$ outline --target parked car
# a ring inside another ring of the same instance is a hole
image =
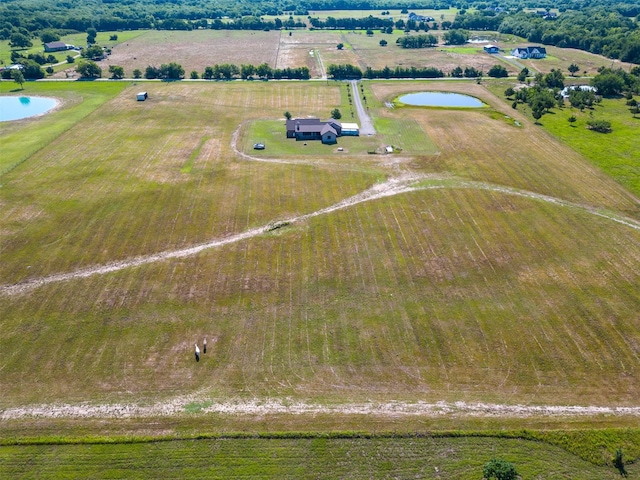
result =
[[[264,150],[266,147],[264,143],[255,143],[253,147],[256,150]]]

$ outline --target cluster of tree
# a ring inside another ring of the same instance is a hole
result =
[[[343,79],[358,79],[362,78],[363,74],[362,70],[358,67],[350,64],[342,64],[340,65],[330,64],[327,69],[327,73],[328,77],[336,80]]]
[[[145,70],[144,77],[148,79],[178,80],[184,78],[185,73],[184,69],[181,65],[174,62],[170,62],[169,64],[163,64],[159,67],[151,66],[147,66]]]
[[[558,90],[551,89],[542,84],[541,82],[532,87],[525,87],[521,88],[516,91],[511,87],[504,91],[506,97],[515,97],[512,106],[515,110],[519,104],[527,104],[531,108],[533,117],[537,121],[552,108],[558,105],[563,105],[563,98],[558,94]]]
[[[500,65],[493,65],[489,70],[487,74],[489,76],[495,78],[503,78],[508,77],[508,72],[504,66]]]
[[[33,45],[33,40],[45,32],[56,35],[66,32],[110,31],[153,28],[157,29],[188,30],[197,28],[263,30],[286,28],[304,28],[307,20],[318,28],[348,28],[377,29],[387,32],[394,27],[408,31],[428,30],[429,26],[424,22],[398,20],[394,23],[386,14],[379,18],[371,16],[361,19],[300,19],[293,16],[307,16],[310,10],[352,9],[361,10],[404,7],[444,9],[453,6],[461,9],[453,22],[442,21],[442,30],[496,30],[525,37],[531,42],[581,49],[630,62],[640,63],[640,7],[632,2],[621,3],[615,0],[537,0],[534,7],[541,9],[557,8],[563,13],[554,19],[523,11],[530,6],[521,0],[501,0],[500,5],[478,0],[467,0],[463,3],[451,0],[399,0],[395,3],[381,0],[366,2],[362,0],[303,0],[295,4],[282,0],[260,0],[241,2],[230,0],[205,0],[196,3],[173,0],[88,0],[49,2],[42,0],[13,0],[0,5],[0,39],[9,40],[13,48],[26,48]],[[262,19],[264,15],[288,15],[288,19]],[[459,38],[457,34],[445,40],[451,44],[458,44]],[[88,35],[89,44],[96,37]]]
[[[265,80],[273,78],[277,80],[284,79],[289,79],[306,80],[310,78],[310,72],[308,67],[287,68],[281,69],[274,69],[266,63],[256,66],[244,64],[239,67],[236,64],[218,64],[206,67],[202,75],[202,79],[213,80],[230,80],[238,78],[247,79],[257,78]]]
[[[32,80],[37,80],[45,77],[46,73],[38,63],[33,60],[23,59],[18,64],[23,67],[17,71],[20,71],[23,79]],[[2,71],[0,75],[1,78],[7,80],[12,78],[12,73],[16,71],[7,69]]]
[[[378,79],[401,78],[410,78],[414,79],[419,78],[440,78],[445,76],[443,71],[434,67],[407,67],[397,66],[393,69],[386,66],[382,69],[374,69],[367,67],[364,73],[364,77],[368,79]]]
[[[629,73],[621,69],[601,68],[598,74],[592,79],[591,84],[597,91],[599,96],[610,97],[621,95],[625,92],[636,93],[640,93],[640,67],[634,67]]]
[[[458,30],[454,29],[445,32],[443,36],[446,44],[453,45],[463,45],[468,41],[469,37],[469,33],[465,30]]]
[[[588,90],[577,88],[573,88],[568,90],[568,98],[569,102],[572,107],[580,109],[581,111],[587,108],[591,108],[594,104],[598,102],[598,98],[592,90]]]
[[[411,35],[400,37],[396,40],[396,44],[403,48],[413,49],[420,48],[432,47],[437,45],[438,41],[437,37],[432,34],[422,34],[420,35]]]
[[[465,77],[468,78],[475,78],[482,77],[483,73],[475,68],[473,67],[467,67],[463,70],[461,66],[456,66],[450,73],[450,77],[461,78]]]
[[[41,53],[28,54],[26,57],[21,53],[17,51],[12,51],[11,55],[11,59],[12,63],[19,63],[25,60],[32,60],[41,65],[57,63],[56,57],[50,54],[45,56],[45,54]]]
[[[479,30],[498,30],[502,22],[507,15],[507,12],[496,13],[494,9],[486,9],[476,10],[472,12],[461,10],[450,27],[454,29]]]
[[[91,60],[83,60],[78,63],[75,69],[83,78],[87,78],[91,79],[96,78],[100,78],[102,75],[102,70],[97,63]]]
[[[393,30],[394,23],[392,19],[388,19],[376,17],[370,16],[362,18],[335,18],[330,16],[324,21],[318,18],[310,18],[309,22],[314,29],[347,29],[351,30],[364,29],[383,29],[392,28]]]

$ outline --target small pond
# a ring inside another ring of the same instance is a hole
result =
[[[0,96],[0,122],[7,121],[17,120],[43,114],[56,106],[57,102],[55,99],[43,97],[11,96]]]
[[[419,92],[399,96],[398,101],[404,104],[414,106],[449,107],[482,107],[486,105],[483,102],[474,97],[462,94],[445,92]]]

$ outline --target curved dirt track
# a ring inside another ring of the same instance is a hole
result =
[[[573,203],[545,195],[504,187],[476,182],[462,182],[446,185],[419,185],[419,181],[428,179],[432,182],[446,179],[451,183],[451,177],[424,176],[408,173],[390,178],[385,182],[377,184],[362,192],[337,203],[314,212],[282,220],[280,221],[290,224],[350,207],[365,202],[418,190],[452,188],[480,189],[518,196],[580,210],[619,223],[636,230],[640,230],[640,222],[615,214]],[[265,234],[274,226],[270,221],[266,225],[233,235],[183,249],[171,250],[97,266],[89,267],[66,273],[31,279],[18,284],[0,286],[0,295],[19,295],[48,284],[113,272],[175,258],[182,258],[192,256],[204,251]]]

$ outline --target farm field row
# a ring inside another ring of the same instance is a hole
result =
[[[249,476],[253,478],[432,478],[478,479],[482,472],[483,465],[493,457],[498,456],[514,463],[523,478],[549,479],[553,478],[610,479],[619,478],[619,473],[611,467],[596,466],[560,448],[545,443],[516,439],[492,438],[327,438],[265,439],[238,438],[165,441],[152,443],[0,446],[0,475],[9,479],[24,475],[43,477],[127,478],[174,477],[205,478],[232,478]]]
[[[100,63],[106,78],[109,65],[122,65],[127,76],[132,78],[134,68],[144,71],[147,66],[158,66],[164,63],[176,62],[182,65],[188,75],[192,70],[201,74],[207,66],[226,63],[258,65],[265,62],[274,68],[291,68],[307,66],[314,78],[320,77],[319,57],[325,65],[350,63],[363,68],[370,67],[380,69],[386,66],[421,67],[427,66],[441,69],[446,75],[455,67],[472,67],[485,72],[494,64],[501,64],[514,75],[518,70],[513,64],[483,52],[482,43],[468,45],[464,48],[443,45],[442,30],[429,31],[440,38],[441,45],[437,48],[419,49],[402,49],[395,44],[396,40],[406,34],[398,29],[391,34],[383,34],[377,31],[371,36],[360,30],[233,31],[198,30],[192,31],[165,31],[149,30],[128,32],[99,32],[97,39],[98,44],[112,48],[112,54]],[[566,68],[573,63],[579,65],[581,75],[595,75],[599,67],[611,67],[612,60],[582,51],[547,46],[548,57],[544,60],[520,61],[532,71],[547,73],[554,68],[568,73]],[[502,35],[496,32],[471,32],[476,36],[484,38],[501,47],[506,54],[514,46],[527,45],[526,41],[510,35]],[[55,79],[73,75],[74,65],[56,67]],[[85,33],[62,37],[66,43],[84,45]],[[10,61],[8,43],[4,40],[0,45],[0,56],[7,65]],[[60,62],[65,61],[68,52],[58,52],[54,54]],[[24,53],[43,52],[40,43]],[[113,33],[119,37],[117,41],[108,40]],[[615,61],[616,65],[626,68],[630,65]],[[389,43],[384,48],[380,44],[382,38]],[[345,46],[341,51],[335,48],[340,42]]]

